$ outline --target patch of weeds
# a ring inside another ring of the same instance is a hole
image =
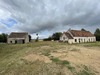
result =
[[[66,67],[71,71],[75,70],[75,67],[73,67],[69,65]]]
[[[49,70],[47,67],[46,71],[48,72]]]
[[[50,54],[48,53],[43,54],[46,56],[50,56]]]
[[[82,70],[82,71],[76,74],[77,75],[96,75],[93,73],[91,73],[85,70]]]
[[[77,75],[77,73],[74,66],[73,68],[71,65],[67,65],[67,69],[69,69],[72,73],[73,75]]]
[[[88,67],[84,65],[83,68],[87,71],[89,71]]]
[[[92,73],[87,66],[83,65],[83,67],[84,69],[78,73],[76,74],[79,75],[95,75],[95,73]]]
[[[62,65],[66,65],[71,64],[68,62],[70,61],[65,60],[61,61],[62,63]]]
[[[50,58],[53,58],[55,56],[50,56]]]
[[[65,65],[69,65],[70,64],[69,61],[65,60],[60,60],[57,58],[52,57],[50,60],[51,60],[57,64]]]
[[[57,58],[53,58],[53,57],[49,60],[51,60],[56,63],[60,62],[61,61]]]

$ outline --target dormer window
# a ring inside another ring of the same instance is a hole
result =
[[[65,37],[62,38],[65,40]]]

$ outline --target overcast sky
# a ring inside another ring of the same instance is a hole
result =
[[[36,35],[34,34],[39,33],[40,38],[44,38],[49,36],[53,34],[51,33],[57,32],[61,32],[66,31],[70,28],[76,30],[81,30],[79,29],[83,28],[92,32],[93,34],[96,28],[100,28],[100,0],[0,0],[0,33],[7,33],[9,34],[11,32],[27,32],[32,35],[32,38],[35,38]]]

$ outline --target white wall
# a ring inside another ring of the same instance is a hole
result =
[[[60,41],[67,42],[71,44],[71,43],[75,43],[87,42],[91,42],[96,41],[96,37],[73,37],[74,39],[68,39],[68,37],[63,33],[64,34],[60,37]],[[75,42],[75,38],[76,40],[77,38],[77,42]],[[80,42],[79,41],[80,38]],[[64,38],[65,38],[65,39],[64,40]]]
[[[74,43],[74,39],[70,39],[63,33],[64,34],[60,37],[60,41],[67,42],[71,44],[72,43]],[[64,40],[64,38],[65,38],[65,39]]]
[[[64,41],[62,42],[68,41],[68,40],[67,36],[63,33],[61,37],[60,36],[60,41]],[[64,40],[64,38],[65,38],[65,39]]]
[[[68,42],[69,43],[71,44],[74,43],[74,39],[69,39]]]
[[[96,41],[96,38],[94,37],[74,37],[73,36],[74,40],[77,39],[77,42],[73,41],[76,43],[79,43],[79,39],[80,39],[80,43],[83,42],[91,42]]]
[[[25,43],[28,43],[29,41],[29,36],[27,35],[25,39]]]
[[[9,38],[7,39],[7,43],[11,43],[12,40],[12,43],[15,43],[15,40],[19,40],[20,43],[22,42],[20,40],[25,40],[25,43],[28,43],[29,41],[29,37],[25,37],[27,38]]]

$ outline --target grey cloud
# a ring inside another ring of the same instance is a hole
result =
[[[59,25],[64,27],[69,25],[73,26],[78,25],[76,26],[80,25],[78,26],[83,25],[85,25],[85,27],[90,26],[94,26],[99,25],[100,28],[100,0],[1,0],[1,3],[2,1],[4,5],[1,5],[3,10],[4,9],[5,9],[11,13],[11,17],[15,19],[15,20],[19,22],[17,26],[16,24],[14,27],[16,30],[23,31],[28,31],[29,33],[33,33],[40,32],[46,30],[52,30],[57,29],[57,28]],[[8,5],[8,9],[7,7]]]
[[[0,30],[7,32],[9,31],[9,28],[3,24],[1,22],[0,25]]]

